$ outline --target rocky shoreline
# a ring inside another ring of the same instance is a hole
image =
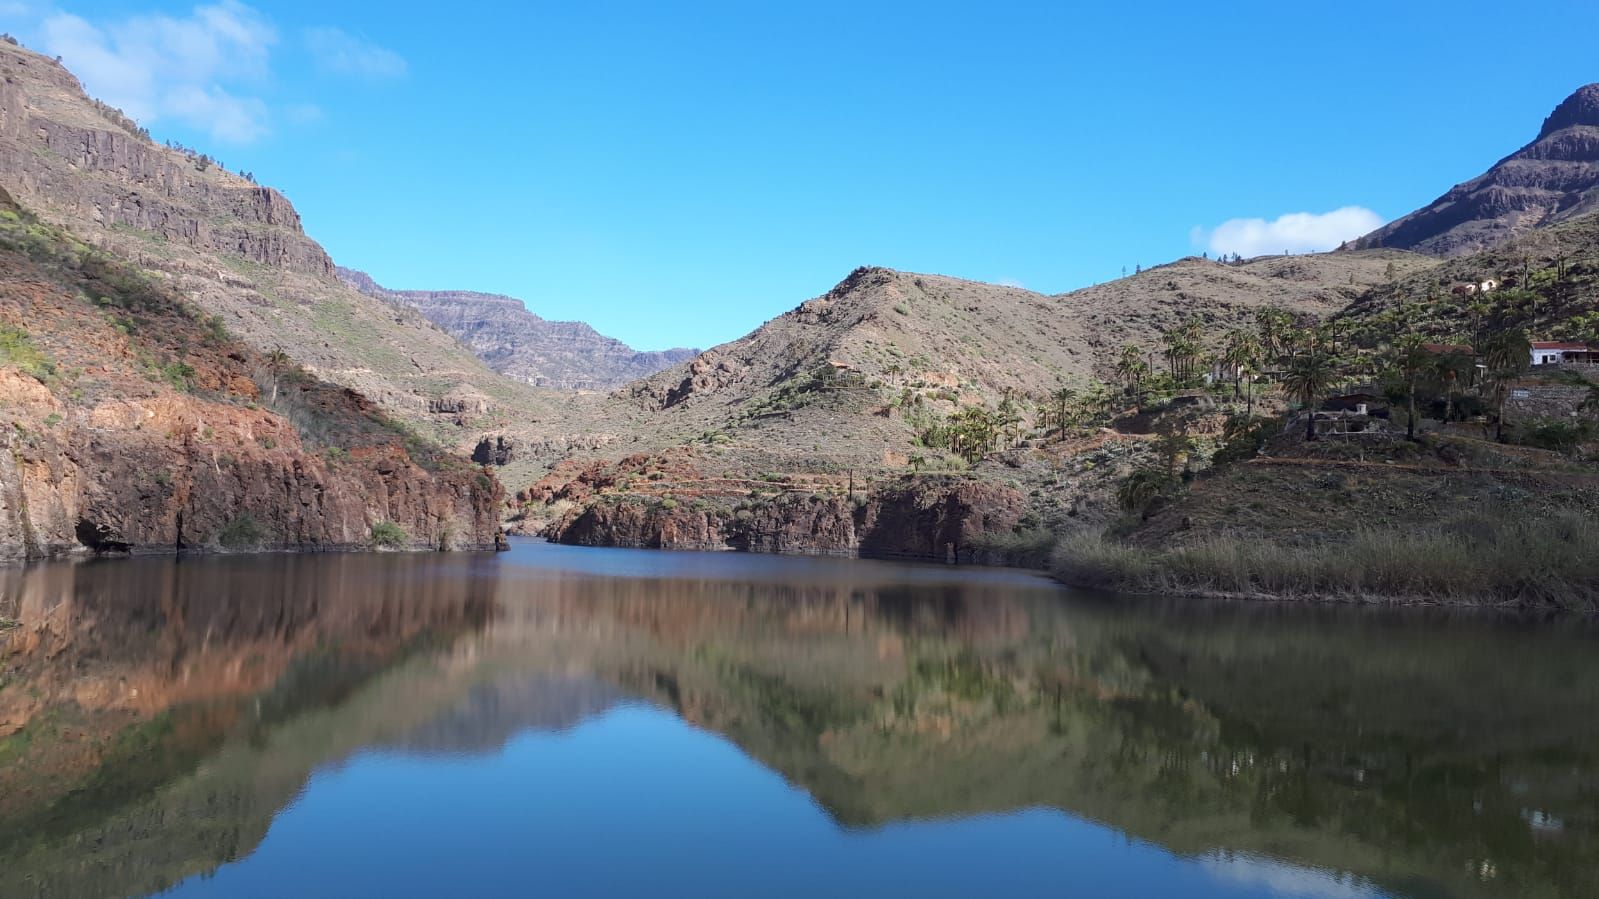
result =
[[[690,502],[625,495],[603,495],[565,513],[545,530],[552,542],[576,545],[676,549],[718,550],[953,561],[969,561],[982,535],[1013,530],[1026,514],[1025,497],[1010,486],[980,481],[944,481],[907,478],[871,492],[850,495],[789,493],[758,500],[701,499]]]

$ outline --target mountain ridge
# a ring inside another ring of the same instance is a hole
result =
[[[1391,247],[1446,257],[1460,256],[1501,245],[1531,231],[1564,222],[1599,209],[1599,83],[1582,86],[1555,107],[1544,122],[1534,140],[1490,167],[1483,175],[1457,185],[1431,203],[1387,224],[1353,243],[1356,247]]]
[[[340,266],[336,274],[346,284],[368,296],[417,311],[465,345],[495,371],[533,386],[567,390],[608,390],[649,375],[699,354],[699,349],[679,348],[654,351],[639,351],[581,321],[548,320],[531,311],[523,300],[505,295],[463,290],[405,290],[386,288],[365,272]]]

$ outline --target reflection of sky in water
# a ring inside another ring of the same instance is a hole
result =
[[[1382,895],[1373,886],[1361,879],[1254,857],[1236,855],[1228,857],[1217,854],[1203,858],[1199,865],[1219,881],[1242,888],[1263,888],[1275,895],[1287,897],[1315,897],[1319,899],[1353,899]]]
[[[517,539],[510,555],[495,561],[520,566],[523,570],[557,575],[590,574],[611,578],[712,579],[720,581],[736,580],[748,583],[846,584],[857,587],[883,583],[899,586],[964,584],[1025,587],[1064,593],[1059,584],[1036,572],[931,563],[734,552],[643,552],[633,549],[570,546]]]
[[[827,559],[580,549],[519,541],[510,553],[221,557],[42,566],[0,573],[0,590],[21,597],[0,720],[34,717],[42,724],[1,768],[0,844],[0,896],[136,894],[221,865],[178,891],[219,895],[676,894],[1369,896],[1380,888],[1408,895],[1598,896],[1593,805],[1597,625],[1410,611],[1146,601],[1080,596],[1029,573]],[[170,728],[128,727],[127,703],[170,712]],[[98,759],[66,747],[122,745],[152,737],[148,752]],[[65,714],[73,732],[44,726]]]
[[[1187,859],[1057,811],[1039,810],[947,820],[903,822],[870,829],[841,829],[803,791],[747,757],[730,742],[650,706],[624,704],[562,732],[525,731],[492,755],[420,757],[406,752],[367,751],[315,775],[296,803],[278,816],[265,840],[250,857],[178,886],[175,895],[254,896],[419,895],[965,896],[1372,896],[1320,872],[1253,860]]]

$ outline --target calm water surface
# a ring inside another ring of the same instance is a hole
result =
[[[127,560],[0,571],[0,616],[20,623],[0,633],[0,896],[670,895],[675,896],[1599,896],[1599,629],[1586,620],[1123,600],[1077,595],[1028,574],[859,561],[577,549],[524,542],[502,555],[349,555]]]

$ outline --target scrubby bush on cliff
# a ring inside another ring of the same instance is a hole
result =
[[[371,542],[375,546],[385,548],[398,548],[407,544],[409,538],[404,530],[397,524],[391,521],[385,520],[372,525],[370,535]]]
[[[0,365],[7,365],[15,367],[24,373],[42,381],[52,376],[55,371],[55,367],[48,357],[34,345],[27,331],[10,325],[0,324]]]
[[[255,549],[267,542],[270,536],[266,528],[249,515],[245,514],[234,518],[227,522],[216,534],[216,542],[225,549],[236,550],[246,550]]]
[[[1116,500],[1124,510],[1134,513],[1143,513],[1161,499],[1169,497],[1182,487],[1180,482],[1166,471],[1153,468],[1145,468],[1133,472],[1116,487]]]

